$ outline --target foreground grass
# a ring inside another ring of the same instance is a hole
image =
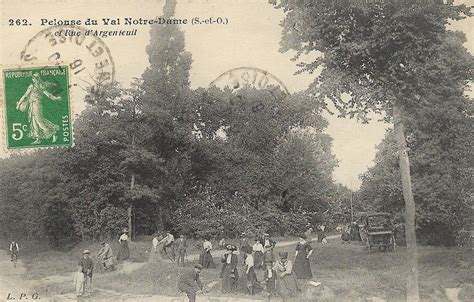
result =
[[[311,262],[314,277],[313,280],[321,282],[333,290],[338,301],[363,301],[367,298],[380,297],[390,301],[403,301],[405,296],[405,248],[400,248],[394,253],[383,253],[379,252],[368,254],[362,245],[355,244],[343,244],[338,240],[332,240],[328,245],[312,244],[315,249]],[[463,301],[474,301],[474,276],[472,272],[473,263],[472,251],[461,249],[451,249],[435,247],[419,247],[420,293],[423,301],[448,301],[443,288],[462,287],[460,296]],[[123,293],[177,295],[177,280],[183,269],[171,263],[161,263],[159,264],[148,264],[137,270],[126,273],[97,273],[94,278],[94,287]],[[85,247],[94,252],[99,249],[99,245],[84,245],[76,247],[68,252],[44,252],[29,256],[27,260],[28,278],[36,278],[53,274],[70,274],[74,269],[78,258]],[[144,262],[148,261],[149,240],[141,242],[134,242],[130,245],[132,262]],[[212,295],[221,295],[219,274],[221,266],[212,270],[204,270],[201,275],[204,284],[215,284],[211,289]],[[37,290],[58,293],[67,293],[72,291],[72,282],[52,284],[42,284]],[[288,251],[293,258],[294,246],[276,249],[276,253],[280,251]],[[191,268],[194,263],[187,263],[187,268]],[[216,264],[220,262],[218,258],[215,259]],[[197,253],[193,248],[190,253]]]

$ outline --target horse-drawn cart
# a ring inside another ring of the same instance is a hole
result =
[[[388,251],[395,252],[395,241],[394,228],[391,219],[391,214],[387,213],[379,212],[379,213],[366,214],[365,221],[364,230],[366,234],[365,238],[368,251],[370,253],[372,248],[378,247],[380,251]]]

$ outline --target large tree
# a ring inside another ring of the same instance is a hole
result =
[[[313,73],[321,66],[321,72],[309,89],[323,103],[332,102],[342,116],[356,116],[366,122],[368,112],[384,113],[386,121],[392,121],[394,125],[405,206],[405,221],[407,244],[407,300],[419,302],[418,273],[415,228],[415,206],[412,189],[409,158],[407,152],[404,124],[416,108],[430,107],[433,95],[439,95],[445,89],[462,96],[468,81],[472,79],[472,59],[460,42],[453,45],[449,54],[445,53],[447,41],[459,39],[459,34],[450,31],[447,27],[449,20],[462,18],[471,14],[468,7],[446,4],[442,1],[414,0],[361,1],[357,0],[321,0],[305,1],[281,0],[277,5],[287,13],[283,22],[282,51],[296,50],[298,55],[312,53],[321,54],[315,59],[300,63],[301,72]]]

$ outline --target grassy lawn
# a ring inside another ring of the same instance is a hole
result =
[[[360,244],[343,244],[338,240],[332,240],[328,245],[312,244],[315,249],[311,263],[314,276],[313,280],[321,282],[333,290],[338,301],[365,301],[366,298],[379,297],[392,301],[403,301],[405,296],[404,258],[405,248],[398,248],[395,253],[375,252],[369,255]],[[423,301],[447,301],[443,288],[462,287],[460,296],[463,301],[474,301],[474,280],[472,251],[455,248],[451,249],[436,247],[419,247],[420,290]],[[176,284],[182,269],[171,263],[148,264],[137,270],[126,273],[107,273],[97,272],[94,277],[94,287],[126,293],[177,295]],[[38,278],[53,274],[71,274],[84,247],[91,250],[93,254],[100,248],[98,244],[81,244],[67,252],[44,252],[28,255],[26,261],[28,272],[28,278]],[[215,261],[218,267],[212,270],[203,270],[201,277],[204,284],[215,283],[211,290],[212,295],[220,295],[220,260],[216,256]],[[146,241],[134,242],[130,245],[132,262],[147,262],[151,239]],[[72,292],[72,281],[66,283],[46,284],[37,290],[59,293]],[[294,254],[294,245],[283,248],[277,248],[276,251],[289,251],[291,258]],[[193,249],[188,254],[198,253]],[[192,263],[187,263],[188,268],[192,267]],[[117,246],[114,242],[112,246],[117,250]]]

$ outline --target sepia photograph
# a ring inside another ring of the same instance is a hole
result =
[[[473,161],[474,0],[0,0],[1,19],[0,84],[0,301],[250,302],[255,301],[296,302],[474,302],[474,202]]]

